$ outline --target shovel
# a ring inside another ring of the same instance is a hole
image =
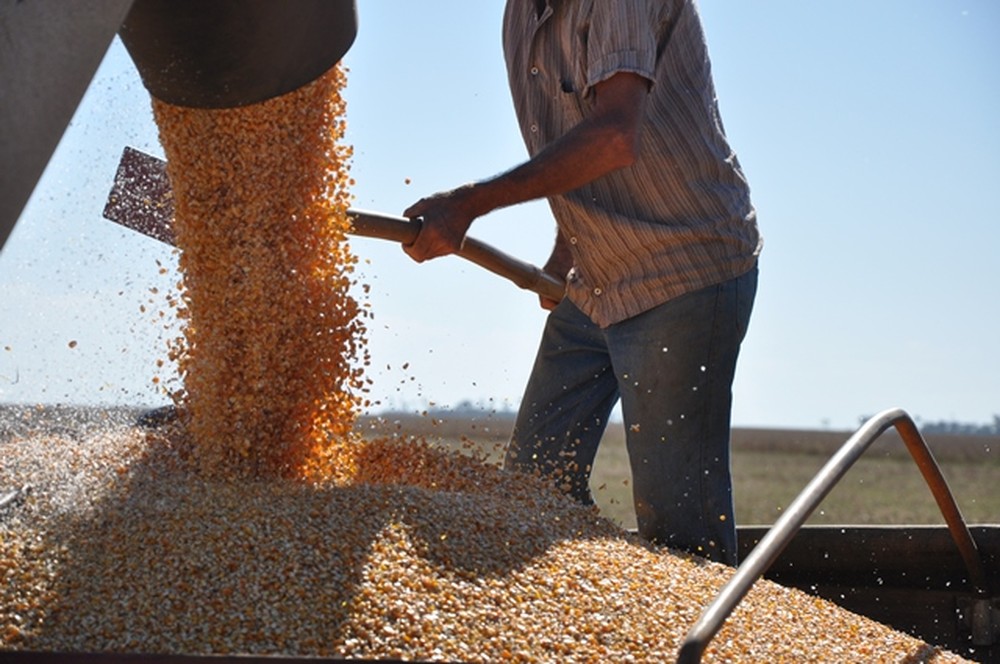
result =
[[[123,152],[112,188],[103,211],[104,217],[121,225],[168,244],[174,245],[172,192],[164,161],[127,146]],[[458,255],[512,282],[519,287],[556,301],[563,297],[565,289],[564,281],[535,266],[512,257],[485,243],[467,236]],[[346,212],[352,224],[350,234],[358,236],[391,240],[405,244],[413,243],[420,231],[420,221],[351,208]]]

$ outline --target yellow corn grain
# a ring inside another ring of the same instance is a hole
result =
[[[154,109],[176,202],[175,232],[184,284],[180,307],[185,324],[183,341],[174,351],[184,387],[176,396],[203,473],[222,475],[322,476],[332,471],[331,444],[348,436],[364,390],[358,361],[363,360],[364,311],[350,293],[355,259],[346,242],[350,148],[339,144],[344,132],[341,67],[336,67],[312,83],[289,94],[247,107],[213,110],[178,107],[154,100]]]

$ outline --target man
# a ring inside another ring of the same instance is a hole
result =
[[[505,467],[544,474],[581,502],[592,503],[588,480],[599,441],[614,403],[622,401],[639,534],[654,542],[735,565],[736,543],[729,458],[731,386],[755,293],[760,238],[746,180],[721,126],[701,24],[694,0],[507,0],[503,29],[504,50],[516,112],[531,159],[501,175],[420,200],[403,214],[423,220],[422,233],[405,251],[417,262],[457,251],[472,221],[496,208],[547,197],[560,230],[546,269],[567,278],[566,296],[559,303],[543,300],[550,313],[505,459]]]

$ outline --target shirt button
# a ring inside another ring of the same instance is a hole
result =
[[[530,74],[533,76],[537,76],[539,74],[539,70],[537,66],[533,66],[530,70]]]
[[[598,296],[602,295],[603,291],[600,287],[597,287],[593,289],[593,295]]]

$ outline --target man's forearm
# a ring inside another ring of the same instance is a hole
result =
[[[634,74],[620,73],[594,86],[595,104],[591,115],[522,165],[493,178],[421,199],[404,211],[404,216],[423,219],[423,227],[415,242],[403,248],[417,262],[457,251],[471,223],[477,218],[497,209],[532,200],[563,194],[633,163],[637,156],[638,140],[648,92],[648,80]]]
[[[592,114],[525,163],[496,177],[474,184],[470,193],[479,216],[495,209],[568,192],[633,163],[637,155],[639,134],[648,91],[648,80],[633,74],[617,74],[595,86],[595,107]]]
[[[631,134],[622,131],[618,124],[606,121],[598,123],[585,121],[574,128],[560,139],[551,144],[530,160],[496,177],[474,184],[470,193],[476,201],[475,206],[479,216],[496,209],[528,201],[566,193],[631,164],[635,157]]]

